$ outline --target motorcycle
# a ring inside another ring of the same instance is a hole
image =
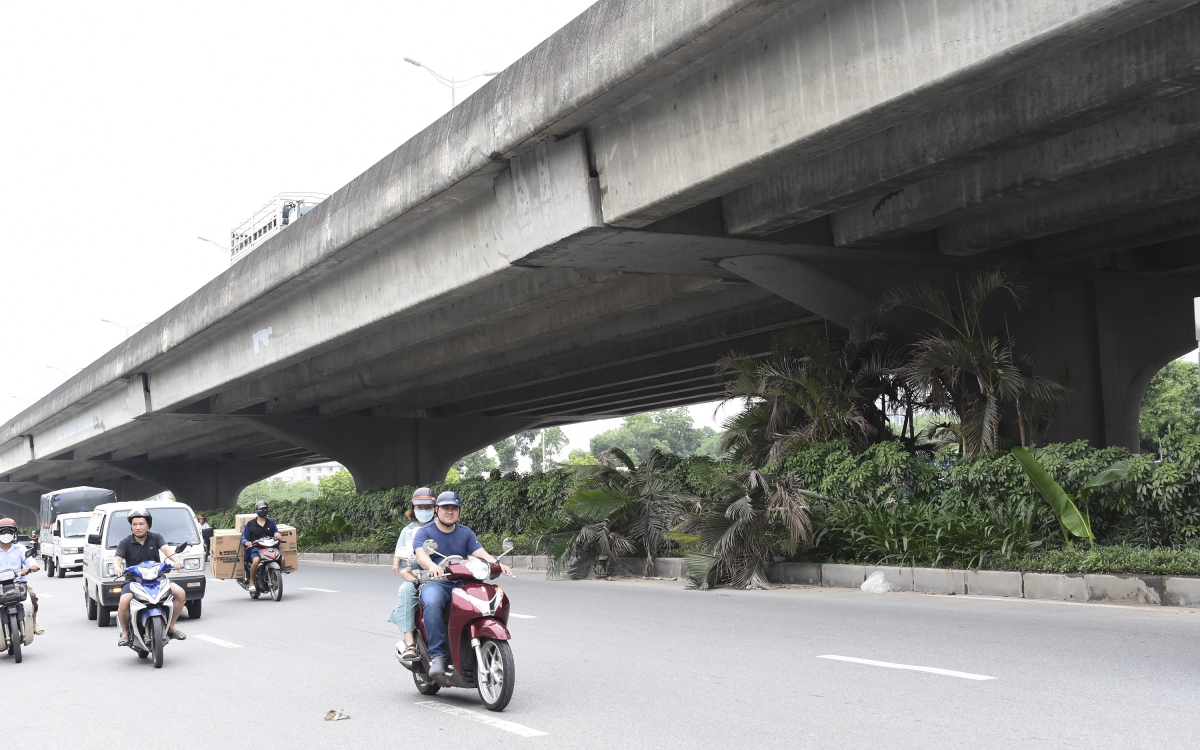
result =
[[[430,676],[431,657],[428,650],[428,639],[424,626],[423,609],[418,602],[416,618],[419,659],[400,662],[412,672],[417,691],[424,695],[434,695],[443,687],[476,688],[486,708],[492,711],[503,711],[511,699],[515,683],[515,666],[509,642],[511,637],[507,628],[509,601],[502,588],[487,581],[502,574],[499,563],[489,563],[479,559],[440,555],[446,575],[440,580],[465,582],[454,588],[449,609],[447,640],[451,654],[446,674]],[[418,570],[413,572],[420,586],[431,581],[428,571]],[[431,555],[438,554],[436,542],[428,539],[422,548]],[[505,539],[501,556],[512,552],[512,541]]]
[[[174,614],[174,601],[171,590],[171,583],[165,574],[175,567],[170,561],[155,562],[147,561],[125,570],[125,574],[132,579],[130,589],[133,597],[130,603],[130,618],[129,647],[137,653],[139,658],[144,659],[152,654],[154,667],[161,668],[163,663],[163,648],[169,642],[168,629]],[[180,553],[189,545],[185,542],[175,549]]]
[[[254,582],[256,590],[249,593],[253,599],[258,599],[262,592],[268,591],[275,602],[281,601],[283,594],[283,558],[282,551],[279,546],[280,541],[272,537],[263,537],[251,543],[259,552],[260,561]],[[249,572],[250,564],[245,562],[243,557],[244,573],[243,577],[236,580],[243,589],[249,590]]]
[[[26,611],[23,604],[28,594],[26,584],[16,580],[19,572],[11,569],[2,569],[0,573],[0,628],[3,632],[4,640],[8,654],[14,656],[14,663],[22,663],[22,647],[31,644],[34,636],[32,622],[26,622]]]

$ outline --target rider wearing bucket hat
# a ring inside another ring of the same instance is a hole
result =
[[[411,521],[400,533],[397,541],[392,569],[404,579],[399,587],[397,604],[388,619],[400,628],[404,639],[397,643],[398,658],[404,661],[410,661],[419,657],[415,641],[416,578],[411,572],[414,536],[419,529],[433,520],[435,498],[430,488],[422,487],[413,492],[412,507],[404,513]]]
[[[34,633],[39,636],[44,632],[37,624],[38,598],[27,582],[26,574],[40,570],[34,559],[27,556],[25,547],[16,541],[18,526],[12,518],[0,518],[0,569],[11,569],[18,573],[16,580],[26,583],[26,590],[30,599],[34,626]]]
[[[440,580],[446,573],[421,546],[430,538],[438,544],[438,556],[476,557],[490,563],[499,562],[484,549],[471,529],[458,523],[462,503],[457,493],[449,491],[440,494],[436,501],[436,515],[434,521],[418,530],[413,539],[413,548],[419,564],[429,573],[432,580],[422,586],[420,596],[424,611],[424,621],[431,659],[429,674],[444,674],[449,653],[446,636],[445,611],[450,602],[453,589],[462,583]],[[511,569],[501,563],[502,571],[511,576]]]

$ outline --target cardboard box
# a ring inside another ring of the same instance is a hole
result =
[[[241,543],[241,530],[220,529],[215,531],[211,543],[210,570],[213,576],[219,579],[242,578],[245,572],[242,562],[244,555],[244,549]],[[289,573],[298,570],[297,532],[295,528],[288,525],[278,524],[281,540],[280,548],[283,555],[283,563],[284,571]],[[252,513],[238,518],[253,518]]]
[[[241,534],[237,531],[224,529],[215,530],[210,543],[210,572],[216,578],[221,580],[232,578],[236,572],[240,574],[241,547],[240,538]]]

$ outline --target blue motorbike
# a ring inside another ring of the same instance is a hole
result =
[[[156,562],[148,561],[125,570],[133,597],[130,603],[130,631],[129,646],[143,659],[153,655],[154,668],[161,668],[163,661],[163,648],[169,640],[168,629],[174,613],[174,601],[171,590],[171,583],[165,574],[174,567],[170,561]]]

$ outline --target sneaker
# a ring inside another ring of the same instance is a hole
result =
[[[435,656],[431,660],[431,665],[429,671],[429,675],[442,675],[446,674],[446,661],[445,657]]]

